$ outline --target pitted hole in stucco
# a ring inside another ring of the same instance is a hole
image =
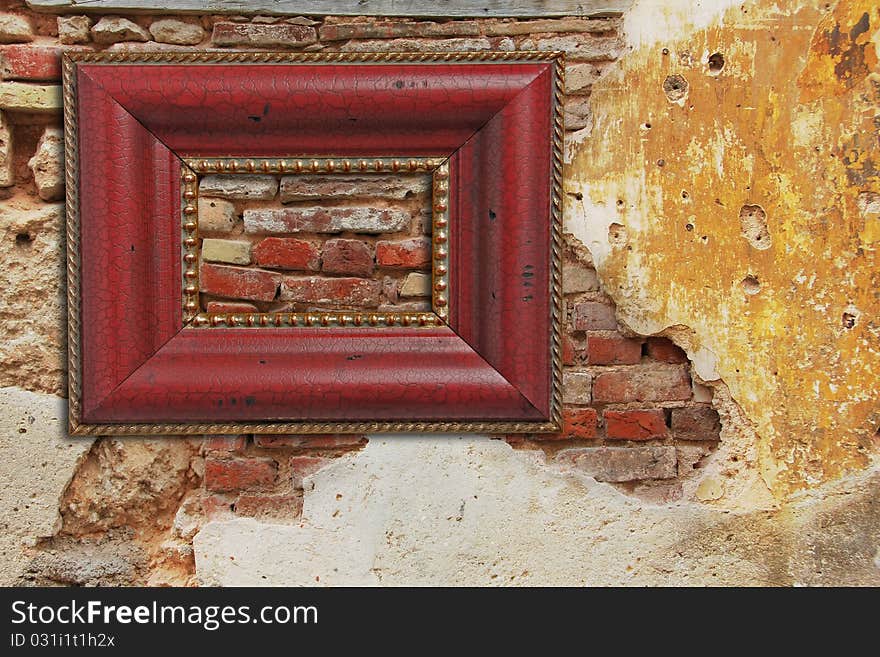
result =
[[[625,245],[627,240],[627,232],[624,225],[617,223],[611,223],[608,228],[608,238],[609,244],[613,247],[621,247]]]
[[[689,83],[682,75],[676,74],[665,77],[663,85],[663,90],[669,102],[676,103],[683,103],[683,100],[687,97],[689,89]]]
[[[857,322],[858,315],[853,313],[848,312],[844,312],[842,316],[842,324],[843,328],[848,329],[854,328]]]
[[[28,232],[21,232],[15,235],[15,243],[17,247],[21,247],[23,248],[31,246],[36,236]]]
[[[767,216],[765,210],[759,205],[747,204],[742,206],[739,215],[741,226],[741,234],[743,238],[747,240],[752,247],[759,250],[765,250],[771,247],[771,237],[767,225]]]
[[[718,75],[722,70],[725,64],[723,54],[719,52],[716,52],[709,56],[707,63],[710,75]]]
[[[691,232],[693,231],[695,227],[694,224],[689,222],[685,225],[685,229],[689,232]]]
[[[742,287],[744,291],[747,295],[754,295],[759,293],[761,289],[761,284],[757,277],[751,275],[747,275],[742,281]]]

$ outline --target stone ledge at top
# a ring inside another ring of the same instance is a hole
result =
[[[632,5],[633,0],[455,0],[451,2],[425,3],[418,0],[26,0],[28,6],[37,11],[64,13],[81,12],[89,13],[112,12],[169,14],[184,13],[291,15],[377,16],[471,18],[578,16],[603,17],[620,15]]]

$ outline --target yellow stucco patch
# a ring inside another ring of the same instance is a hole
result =
[[[604,286],[617,302],[621,318],[641,333],[655,333],[676,325],[693,329],[683,341],[691,354],[712,354],[701,375],[722,377],[758,430],[761,473],[775,495],[784,495],[866,465],[880,420],[880,276],[877,259],[880,204],[880,8],[871,0],[834,3],[760,1],[723,9],[695,28],[683,17],[665,40],[637,42],[618,68],[593,87],[593,134],[572,150],[566,228],[591,248]],[[626,242],[609,241],[607,227],[614,222],[625,227]]]

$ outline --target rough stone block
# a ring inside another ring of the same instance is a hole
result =
[[[128,19],[116,16],[104,16],[90,30],[93,39],[97,44],[107,45],[119,42],[133,41],[140,42],[150,41],[150,34],[136,23]]]
[[[570,35],[551,37],[537,40],[535,46],[537,50],[548,51],[565,51],[566,61],[585,61],[589,62],[600,61],[610,61],[618,58],[625,48],[624,42],[618,37],[597,37],[586,35]]]
[[[13,134],[7,118],[4,112],[0,111],[0,187],[9,187],[15,184],[13,164]]]
[[[29,160],[28,165],[33,174],[39,197],[46,201],[60,200],[64,197],[65,181],[63,132],[57,128],[46,128],[39,142],[34,156]]]
[[[278,188],[278,181],[274,176],[266,175],[231,175],[216,174],[203,176],[199,182],[199,191],[200,195],[236,200],[272,200],[276,195]]]
[[[26,43],[32,41],[34,37],[32,28],[30,22],[26,16],[4,13],[0,15],[0,43]]]
[[[599,288],[598,278],[595,270],[591,268],[576,264],[568,263],[563,263],[563,290],[564,294],[572,294],[593,291],[597,291]]]
[[[603,447],[570,449],[559,452],[556,457],[558,462],[569,464],[600,481],[611,482],[623,482],[650,479],[668,479],[676,477],[676,449],[671,446],[644,446],[642,447]]]
[[[82,44],[89,43],[91,39],[90,32],[92,22],[90,18],[86,16],[59,16],[57,19],[57,25],[59,40],[63,45]]]
[[[205,32],[201,25],[174,19],[160,19],[151,23],[149,29],[150,33],[155,41],[163,43],[179,45],[198,45],[205,37]]]

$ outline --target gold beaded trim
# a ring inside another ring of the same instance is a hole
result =
[[[183,297],[185,327],[201,328],[356,327],[433,327],[445,325],[449,312],[448,278],[449,192],[449,167],[445,157],[436,156],[420,158],[386,157],[356,159],[335,157],[296,158],[288,157],[278,158],[184,157],[182,177],[183,247],[182,251],[184,276]],[[200,311],[198,271],[199,262],[198,205],[198,173],[315,175],[354,173],[432,173],[432,312],[380,312],[334,311],[303,313],[278,312],[270,313],[209,313]]]

